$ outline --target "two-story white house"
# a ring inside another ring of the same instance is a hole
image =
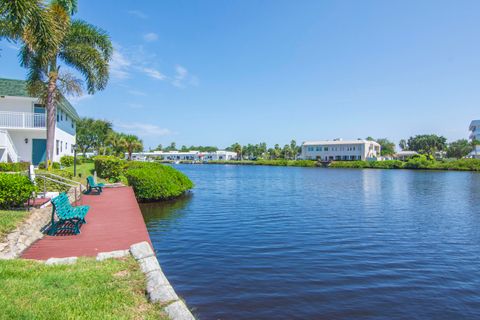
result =
[[[365,160],[374,160],[380,157],[381,153],[381,145],[374,141],[364,140],[346,140],[337,139],[333,140],[307,141],[302,143],[300,159],[327,161],[342,161]]]
[[[30,162],[35,165],[46,160],[46,110],[44,106],[39,103],[39,99],[28,94],[25,81],[0,78],[0,162]],[[63,155],[73,155],[73,150],[76,140],[76,122],[80,119],[73,106],[62,96],[57,106],[55,136],[53,161],[58,162]]]
[[[469,128],[470,132],[471,132],[469,137],[471,141],[475,140],[480,141],[480,120],[473,120],[470,125]],[[480,158],[480,145],[476,145],[474,150],[472,151],[470,155],[475,158]]]

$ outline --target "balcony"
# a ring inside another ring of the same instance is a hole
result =
[[[14,112],[4,111],[0,111],[0,128],[5,129],[46,129],[46,115],[41,113]]]

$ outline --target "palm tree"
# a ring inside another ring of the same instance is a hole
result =
[[[125,153],[125,150],[127,150],[127,146],[126,141],[124,135],[118,133],[111,130],[106,139],[105,144],[110,147],[114,154],[117,157]]]
[[[76,12],[76,0],[54,0],[45,6],[41,0],[11,0],[0,2],[30,2],[40,8],[32,11],[38,12],[49,23],[44,24],[49,28],[48,33],[52,35],[55,41],[48,41],[42,38],[47,32],[29,32],[8,38],[23,42],[19,55],[21,66],[28,68],[27,86],[31,96],[38,96],[47,109],[47,148],[46,157],[47,163],[51,164],[53,156],[56,113],[56,103],[63,98],[62,94],[82,95],[83,81],[74,77],[71,73],[61,70],[61,63],[80,72],[86,84],[87,93],[93,94],[98,90],[104,89],[108,81],[109,69],[108,63],[111,57],[113,49],[110,39],[106,32],[92,25],[80,20],[71,20],[71,16]],[[35,30],[34,26],[26,25],[22,31]],[[5,19],[4,25],[14,25],[15,23]],[[31,37],[42,40],[31,41]],[[56,45],[49,44],[50,42],[57,43]],[[16,30],[14,27],[8,30]],[[10,19],[9,14],[5,17]]]
[[[131,135],[124,135],[125,144],[128,154],[128,160],[132,160],[132,153],[135,152],[139,152],[143,150],[143,143],[137,136],[129,134]]]

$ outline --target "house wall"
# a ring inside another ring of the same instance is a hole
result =
[[[46,130],[27,130],[21,129],[23,130],[7,130],[20,157],[20,161],[24,161],[31,162],[32,160],[32,139],[46,139]],[[29,139],[27,143],[25,143],[25,139]]]
[[[0,111],[21,112],[33,112],[33,106],[37,99],[29,98],[24,98],[8,97],[6,98],[0,98]]]
[[[76,141],[76,136],[66,132],[57,127],[55,131],[54,153],[53,160],[55,162],[59,162],[61,157],[65,155],[69,155],[73,156],[73,152],[72,145],[74,145]],[[58,144],[58,149],[57,147]]]

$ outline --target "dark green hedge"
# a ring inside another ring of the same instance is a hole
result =
[[[27,176],[19,174],[4,174],[0,174],[0,208],[5,209],[13,208],[22,207],[24,204],[32,194],[35,189],[35,187]]]
[[[112,156],[96,156],[94,159],[95,172],[96,170],[98,177],[111,180],[112,181],[119,181],[123,172],[124,161],[116,157]]]
[[[480,159],[469,159],[447,160],[442,160],[438,161],[422,155],[413,157],[407,161],[392,160],[380,161],[335,161],[330,164],[329,167],[334,168],[367,168],[390,169],[412,169],[435,170],[447,170],[470,171],[480,171]]]
[[[29,169],[30,163],[28,162],[19,162],[15,163],[0,163],[0,172],[15,172],[28,171]]]
[[[125,167],[125,175],[129,184],[133,187],[136,196],[139,201],[154,201],[171,199],[181,195],[194,186],[191,180],[185,175],[179,171],[171,167],[157,163],[133,162],[129,162]]]

